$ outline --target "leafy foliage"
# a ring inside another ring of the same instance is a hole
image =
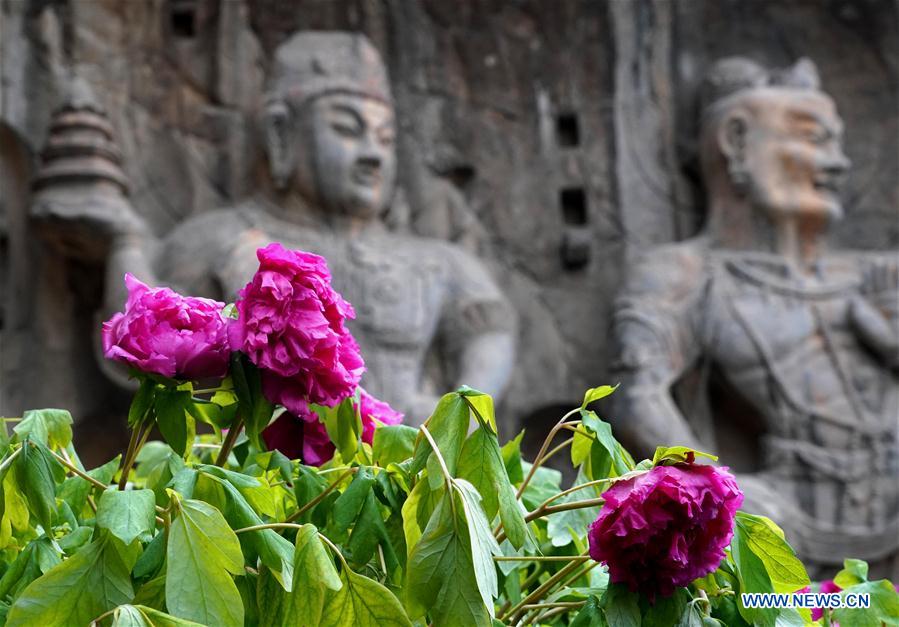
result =
[[[615,438],[611,426],[586,406],[615,391],[611,386],[594,387],[564,419],[534,464],[521,459],[521,434],[508,441],[500,440],[492,398],[467,386],[443,396],[422,429],[399,425],[378,427],[371,445],[361,443],[361,418],[350,399],[333,408],[314,408],[335,446],[334,458],[317,468],[266,450],[260,434],[278,413],[261,395],[258,371],[244,357],[234,355],[230,377],[213,390],[196,390],[191,383],[144,375],[127,418],[136,435],[132,448],[96,469],[84,469],[72,444],[71,416],[63,410],[28,411],[15,425],[0,465],[0,624],[154,627],[277,625],[375,626],[541,624],[580,627],[773,626],[811,623],[808,610],[746,608],[739,595],[744,592],[795,592],[809,584],[808,574],[778,527],[766,518],[740,512],[728,555],[715,572],[653,603],[610,581],[606,569],[588,558],[586,534],[609,485],[661,465],[690,463],[707,454],[683,447],[660,447],[652,459],[637,463]],[[850,559],[835,579],[845,593],[869,593],[871,608],[829,610],[829,617],[843,625],[896,625],[899,601],[890,581],[869,581],[865,562]],[[560,473],[543,465],[560,432],[573,432],[570,454],[578,476],[566,491]],[[166,442],[142,442],[156,425]],[[213,433],[197,435],[196,421],[209,424]]]

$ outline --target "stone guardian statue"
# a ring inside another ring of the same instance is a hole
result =
[[[895,577],[899,570],[899,449],[899,255],[827,251],[825,236],[831,224],[844,216],[839,191],[850,164],[842,149],[843,126],[832,100],[820,88],[815,65],[804,59],[788,70],[770,71],[742,57],[717,62],[703,87],[700,158],[708,210],[707,226],[697,238],[648,251],[631,270],[624,290],[616,305],[614,320],[619,388],[614,413],[620,435],[647,450],[659,443],[700,446],[707,440],[677,405],[671,389],[693,370],[715,371],[760,420],[759,471],[740,477],[748,511],[768,515],[781,525],[800,556],[831,577],[845,556],[865,559]],[[734,418],[722,414],[714,418],[720,425]]]

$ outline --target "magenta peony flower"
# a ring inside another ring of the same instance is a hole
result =
[[[320,465],[332,459],[335,448],[328,435],[325,427],[319,420],[317,414],[305,407],[296,415],[286,413],[264,430],[262,435],[267,447],[279,451],[291,459],[300,459],[307,465]],[[375,430],[378,424],[400,424],[404,416],[390,407],[387,403],[378,400],[361,389],[359,408],[363,425],[362,440],[368,444],[372,443]]]
[[[353,393],[364,371],[364,363],[357,344],[343,322],[356,316],[353,309],[331,286],[331,278],[325,259],[317,255],[285,249],[281,244],[274,243],[257,251],[260,267],[250,283],[241,290],[236,305],[239,315],[238,321],[230,326],[232,346],[244,352],[254,364],[262,370],[263,390],[270,402],[281,404],[294,414],[302,415],[309,402],[332,407]]]
[[[272,450],[278,450],[290,459],[300,459],[304,464],[317,466],[331,460],[336,447],[331,443],[325,427],[314,412],[306,409],[299,416],[288,413],[283,414],[263,431],[262,435],[267,447]]]
[[[153,373],[172,378],[195,380],[210,377],[222,377],[227,374],[230,351],[226,319],[220,314],[225,304],[210,299],[182,296],[168,288],[150,288],[130,274],[125,274],[125,281],[128,291],[128,297],[124,312],[117,313],[103,325],[102,336],[105,357],[128,364],[146,373]]]
[[[599,515],[589,530],[590,555],[594,560],[608,564],[611,582],[626,584],[632,591],[644,593],[653,601],[657,595],[670,596],[677,587],[686,586],[695,579],[714,571],[724,557],[724,550],[731,540],[735,515],[743,500],[743,495],[737,486],[734,478],[726,469],[694,464],[680,464],[672,466],[656,466],[646,473],[616,483],[603,494],[605,501]]]
[[[840,592],[841,588],[835,584],[833,580],[828,580],[821,582],[819,592],[826,594]],[[821,619],[823,616],[823,608],[811,608],[811,617],[813,621]],[[799,591],[802,592],[811,592],[811,587],[806,587]],[[834,627],[839,627],[839,623],[831,623]]]
[[[387,403],[379,400],[375,398],[362,389],[360,389],[360,400],[358,409],[361,416],[363,427],[362,440],[370,445],[373,441],[374,432],[379,423],[386,425],[394,425],[402,423],[404,417],[402,413],[396,411]]]

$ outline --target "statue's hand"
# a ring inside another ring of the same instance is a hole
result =
[[[899,311],[899,264],[883,261],[879,261],[872,264],[864,274],[861,295],[853,299],[850,305],[850,320],[861,340],[871,349],[883,358],[891,368],[899,368]]]
[[[899,306],[899,261],[878,260],[874,262],[864,271],[861,289],[862,294],[880,306],[887,308],[886,315],[895,315]]]
[[[52,202],[45,202],[34,212],[33,216],[45,240],[66,256],[83,260],[103,261],[117,241],[132,238],[140,238],[148,234],[147,224],[128,203],[116,203],[112,205],[101,203],[72,203],[60,204]]]

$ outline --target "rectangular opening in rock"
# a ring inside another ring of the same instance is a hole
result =
[[[587,224],[587,204],[586,195],[584,189],[580,187],[563,188],[560,192],[560,204],[564,221],[568,225],[582,226]]]

